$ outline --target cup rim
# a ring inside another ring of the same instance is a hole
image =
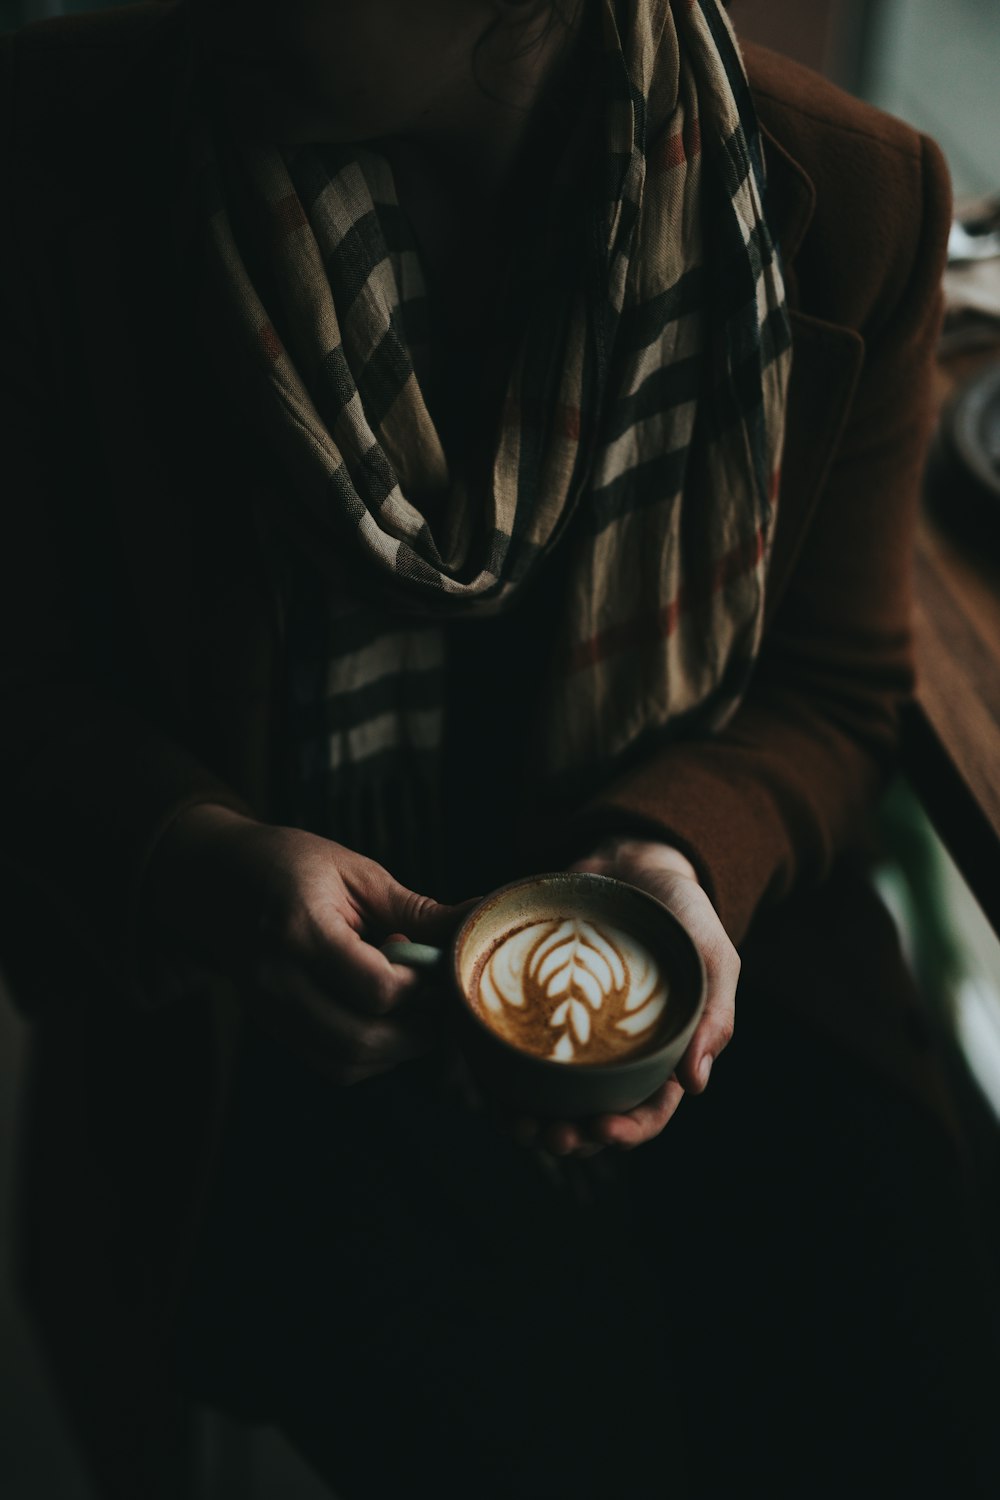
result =
[[[703,956],[688,931],[673,912],[655,896],[619,878],[585,871],[548,871],[511,881],[490,891],[466,916],[450,942],[450,959],[453,984],[461,999],[462,1011],[490,1041],[521,1062],[555,1073],[585,1072],[590,1076],[612,1076],[620,1078],[623,1073],[638,1072],[648,1067],[673,1045],[688,1026],[694,1030],[704,1010],[707,998],[707,971]],[[573,1063],[558,1062],[518,1048],[484,1022],[468,1000],[459,974],[459,951],[466,931],[486,904],[507,893],[525,887],[556,880],[564,883],[567,879],[601,883],[627,891],[630,899],[636,898],[654,906],[678,931],[694,959],[699,979],[698,998],[692,1014],[680,1029],[655,1049],[617,1062]]]

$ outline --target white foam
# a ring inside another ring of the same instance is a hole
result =
[[[558,1006],[550,1018],[549,1024],[553,1027],[559,1027],[564,1025],[568,1022],[572,1001],[568,998]]]
[[[546,987],[549,980],[565,965],[570,965],[574,960],[578,939],[574,923],[564,921],[551,937],[541,944],[535,955],[531,970],[532,976],[541,986]]]
[[[574,969],[572,963],[568,961],[556,973],[547,986],[547,993],[550,998],[557,995],[564,993],[569,989],[574,978]]]
[[[630,974],[630,987],[625,1002],[625,1011],[638,1010],[652,994],[660,981],[656,966],[651,956],[644,950],[636,947],[630,958],[629,968]]]
[[[576,958],[580,971],[585,973],[598,989],[607,993],[621,986],[613,974],[611,966],[604,956],[588,937],[589,946],[578,945]]]
[[[653,956],[640,942],[615,927],[598,928],[593,922],[572,918],[528,923],[499,944],[482,973],[481,994],[485,1007],[499,1019],[505,1006],[524,1008],[528,994],[537,986],[555,1004],[547,1025],[560,1035],[550,1056],[557,1061],[572,1061],[597,1032],[607,1044],[619,1033],[621,1048],[653,1026],[665,1008],[667,993]],[[613,1033],[600,1027],[599,1016],[613,996],[627,1014],[616,1021]]]
[[[661,994],[649,1002],[642,1010],[625,1016],[617,1022],[617,1028],[625,1032],[630,1036],[635,1036],[647,1029],[657,1020],[662,1013],[666,1002],[666,994]]]
[[[609,988],[623,989],[626,982],[626,971],[619,953],[596,927],[589,923],[580,923],[581,931],[586,937],[595,955],[599,955],[608,965],[611,977]],[[625,941],[623,934],[618,934]]]
[[[489,968],[493,983],[498,993],[507,1004],[521,1008],[525,1003],[523,976],[529,953],[537,939],[538,928],[534,925],[514,934],[494,952],[490,961]]]
[[[571,1005],[571,1018],[573,1029],[581,1045],[586,1045],[589,1039],[591,1030],[590,1012],[585,1004],[578,1000],[572,1000]]]
[[[574,971],[574,979],[577,990],[596,1010],[602,1007],[605,997],[612,990],[612,986],[608,984],[602,986],[597,976],[591,973],[583,962],[577,962]]]
[[[483,1000],[488,1009],[497,1014],[503,1014],[503,1002],[494,985],[491,973],[491,966],[487,966],[481,977],[480,992]]]

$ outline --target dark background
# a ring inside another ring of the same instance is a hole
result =
[[[1000,92],[994,72],[1000,51],[1000,3],[995,0],[734,0],[731,11],[738,30],[827,73],[841,85],[904,117],[938,138],[947,153],[959,193],[975,194],[1000,190]],[[11,1206],[14,1185],[17,1097],[26,1059],[26,1032],[10,1004],[0,977],[0,1446],[0,1492],[6,1500],[82,1500],[89,1494],[72,1443],[63,1429],[28,1328],[18,1307],[10,1270]],[[968,958],[968,972],[953,978],[954,994],[936,998],[952,1017],[956,1036],[981,1072],[980,1085],[1000,1113],[1000,950],[941,850],[926,842],[924,858],[935,861],[944,892],[945,912]],[[206,1499],[230,1495],[236,1500],[317,1500],[325,1493],[280,1442],[263,1434],[250,1444],[219,1423],[205,1426]],[[102,8],[93,0],[0,0],[0,31],[60,14]],[[887,866],[882,887],[906,929],[906,872]],[[962,1022],[962,994],[973,1008]],[[996,1064],[989,1064],[991,1034]]]

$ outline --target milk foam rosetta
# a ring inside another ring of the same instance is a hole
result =
[[[483,1021],[515,1046],[555,1061],[569,1063],[601,1062],[644,1049],[653,1038],[667,1002],[667,985],[661,969],[650,952],[634,938],[609,924],[571,918],[529,921],[501,936],[477,965],[474,987],[476,1007]]]

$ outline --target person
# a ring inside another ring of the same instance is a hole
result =
[[[950,190],[940,151],[927,139],[772,54],[739,45],[717,0],[294,0],[183,0],[37,25],[3,41],[5,525],[2,947],[6,976],[35,1029],[21,1234],[24,1285],[103,1494],[184,1495],[192,1402],[280,1426],[337,1493],[501,1496],[986,1494],[997,1345],[989,1273],[961,1181],[959,1151],[889,923],[860,873],[912,683],[910,543],[928,428]],[[611,874],[654,894],[684,921],[706,961],[709,1003],[673,1079],[636,1109],[586,1120],[509,1119],[470,1079],[434,992],[379,951],[388,938],[444,940],[473,900],[515,875],[568,866]]]

